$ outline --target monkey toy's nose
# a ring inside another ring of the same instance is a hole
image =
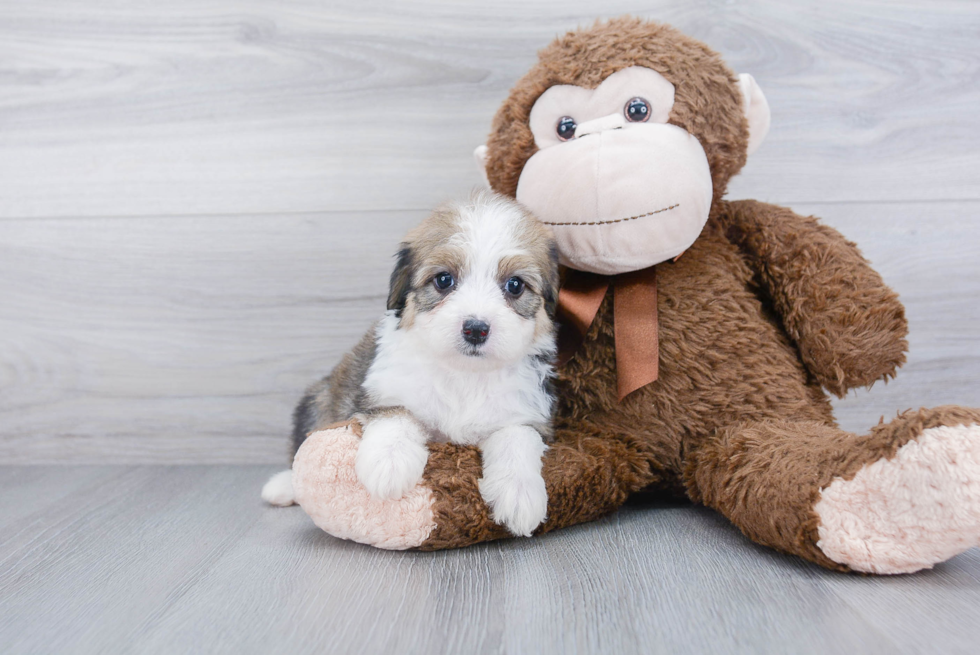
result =
[[[464,340],[473,345],[479,345],[484,343],[488,337],[490,329],[490,325],[486,322],[475,319],[468,319],[463,323],[462,332]]]
[[[575,131],[575,137],[578,138],[592,134],[624,126],[627,122],[622,112],[619,112],[588,121],[578,125]]]

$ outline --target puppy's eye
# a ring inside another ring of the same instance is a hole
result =
[[[645,99],[638,97],[634,97],[627,102],[624,109],[625,117],[631,122],[643,122],[647,121],[650,115],[650,105]]]
[[[569,116],[560,117],[556,127],[557,134],[560,140],[565,141],[574,138],[577,125],[574,119]]]
[[[505,289],[508,294],[514,297],[518,297],[522,294],[525,288],[525,283],[520,277],[512,277],[506,282]]]
[[[433,277],[433,282],[437,289],[444,291],[450,289],[455,283],[454,277],[449,273],[444,271],[437,274]]]

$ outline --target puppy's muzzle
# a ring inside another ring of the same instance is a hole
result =
[[[486,322],[475,319],[468,319],[463,323],[462,330],[462,334],[465,341],[473,345],[480,345],[487,341],[490,330],[490,325]]]

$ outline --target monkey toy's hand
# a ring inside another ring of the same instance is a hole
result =
[[[907,325],[902,304],[855,246],[834,229],[820,223],[816,218],[800,216],[788,209],[752,200],[739,200],[723,204],[720,214],[729,239],[737,245],[757,274],[788,334],[795,341],[806,368],[826,390],[841,397],[850,389],[873,384],[876,380],[890,378],[905,360]]]
[[[298,451],[293,463],[293,485],[297,502],[311,517],[316,525],[333,536],[388,549],[437,549],[508,536],[507,530],[493,522],[478,486],[482,471],[479,451],[474,447],[464,447],[451,444],[429,444],[430,454],[423,479],[396,498],[381,498],[371,494],[359,479],[356,465],[364,431],[360,423],[353,421],[346,425],[316,432],[308,437]]]

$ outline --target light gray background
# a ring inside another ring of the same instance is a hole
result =
[[[391,257],[400,236],[433,206],[480,183],[470,152],[483,141],[497,105],[551,37],[595,18],[630,12],[669,22],[718,49],[736,71],[753,73],[772,105],[773,131],[729,190],[732,198],[753,197],[818,215],[857,242],[907,305],[911,331],[909,362],[894,381],[835,403],[843,427],[859,432],[901,409],[951,403],[980,405],[980,4],[966,1],[670,2],[328,2],[0,0],[0,463],[46,465],[0,468],[0,650],[16,652],[379,652],[382,647],[423,651],[770,651],[967,652],[980,644],[980,554],[973,550],[932,572],[889,580],[836,575],[753,546],[711,511],[644,500],[605,520],[529,541],[511,541],[442,554],[392,554],[337,541],[317,532],[300,511],[263,508],[256,495],[264,477],[286,462],[290,411],[304,385],[326,372],[382,311]],[[263,466],[161,466],[168,464],[250,464]]]

